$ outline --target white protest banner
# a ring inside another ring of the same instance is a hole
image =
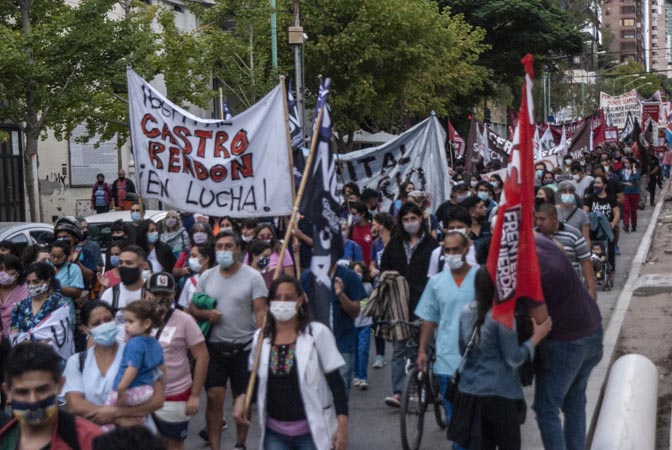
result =
[[[414,183],[415,188],[429,193],[435,206],[450,197],[450,180],[445,151],[446,133],[435,116],[431,116],[392,140],[380,146],[349,153],[340,157],[345,182],[355,182],[361,187],[369,187],[380,191],[383,195],[382,210],[386,210],[397,197],[400,183],[409,180]]]
[[[50,345],[60,357],[67,360],[74,352],[74,340],[73,333],[74,325],[71,320],[70,315],[70,307],[67,305],[63,305],[47,316],[33,328],[27,332],[23,333],[14,333],[10,335],[10,343],[12,347],[24,341],[41,342]]]
[[[636,117],[640,117],[642,104],[642,100],[637,91],[634,89],[619,96],[612,96],[604,92],[600,92],[600,108],[603,109],[608,116],[607,119],[611,126],[615,126],[621,129],[625,127],[628,112],[630,112]]]
[[[293,206],[290,178],[290,169],[287,145],[287,127],[283,104],[283,92],[280,84],[256,104],[227,121],[201,119],[172,103],[129,68],[127,73],[132,141],[141,197],[161,200],[181,210],[217,216],[229,216],[239,218],[289,215]]]

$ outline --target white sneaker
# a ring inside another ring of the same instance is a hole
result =
[[[362,380],[355,378],[353,378],[353,383],[351,384],[355,387],[359,387],[361,385],[362,381]]]
[[[375,358],[373,365],[373,368],[378,369],[378,368],[382,368],[385,365],[384,356],[380,355],[377,355]]]
[[[364,391],[368,390],[368,384],[366,380],[361,380],[359,386],[360,390]]]

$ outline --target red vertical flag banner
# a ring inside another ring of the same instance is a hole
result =
[[[500,203],[487,262],[487,267],[495,285],[497,295],[493,307],[493,318],[509,328],[513,327],[514,310],[517,299],[523,297],[538,301],[543,301],[540,273],[533,232],[534,218],[534,121],[532,91],[533,67],[533,57],[528,53],[522,60],[526,74],[522,90],[522,99],[513,140],[513,148],[504,183],[502,198]]]

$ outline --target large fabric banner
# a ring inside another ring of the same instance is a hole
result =
[[[40,342],[50,345],[60,357],[67,360],[74,352],[74,339],[73,334],[74,324],[71,323],[70,314],[70,306],[64,305],[54,311],[46,317],[31,330],[24,333],[15,333],[10,335],[10,342],[11,346],[15,346],[20,343],[25,341]]]
[[[397,197],[400,183],[408,180],[412,181],[417,189],[429,193],[435,202],[450,198],[450,180],[445,150],[446,133],[435,116],[431,116],[392,140],[380,146],[361,150],[340,156],[340,160],[345,182],[355,182],[361,187],[370,187],[383,193],[382,210],[386,210]]]
[[[610,126],[615,126],[621,129],[625,127],[628,114],[630,112],[636,117],[640,116],[642,100],[637,91],[634,89],[619,96],[613,96],[603,92],[600,93],[600,108],[604,110],[607,117],[607,121]]]
[[[239,218],[289,215],[293,206],[287,141],[287,128],[283,104],[283,92],[280,84],[255,105],[227,121],[201,119],[172,103],[129,68],[127,75],[132,142],[140,193],[145,198],[155,198],[180,210],[218,216],[229,216]]]

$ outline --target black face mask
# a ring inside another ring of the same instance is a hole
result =
[[[120,278],[123,284],[127,285],[131,285],[135,283],[140,279],[141,275],[141,269],[138,267],[133,268],[124,266],[120,266],[119,269]]]
[[[535,197],[535,205],[539,206],[540,205],[544,203],[545,203],[545,201],[544,199],[539,197]]]

